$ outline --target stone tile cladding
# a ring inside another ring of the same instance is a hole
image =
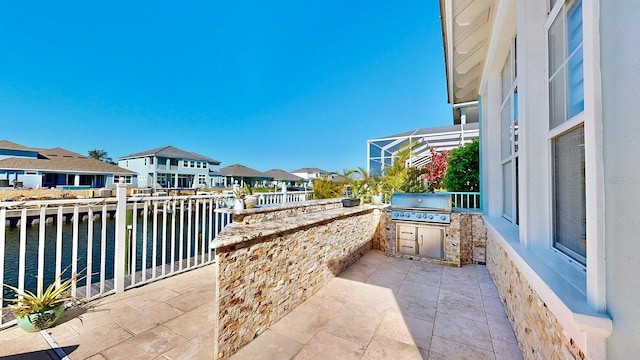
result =
[[[381,211],[372,207],[369,211],[362,211],[348,215],[341,215],[340,209],[330,210],[336,213],[333,218],[291,229],[265,236],[254,237],[248,241],[217,248],[219,272],[218,358],[226,358],[230,356],[304,301],[334,277],[372,248],[373,241],[382,237],[378,225]],[[304,216],[285,219],[288,223]]]
[[[397,253],[396,246],[396,222],[392,221],[388,211],[382,213],[381,225],[382,223],[386,230],[386,241],[380,243],[380,249],[390,256],[408,258],[414,260],[420,260],[445,264],[446,265],[458,266],[475,263],[482,264],[486,262],[485,251],[486,253],[486,237],[487,231],[481,214],[477,213],[461,212],[463,213],[453,212],[451,215],[451,222],[449,226],[446,230],[446,234],[444,242],[444,260],[432,259],[427,259],[416,256],[404,255]]]
[[[506,312],[514,330],[520,348],[525,359],[586,359],[581,349],[576,346],[572,339],[568,339],[565,335],[562,327],[554,316],[515,265],[508,257],[503,248],[493,239],[493,235],[489,232],[487,243],[487,269],[493,279],[505,308]]]
[[[472,251],[471,262],[473,263],[486,264],[486,251],[487,235],[487,231],[482,214],[471,214],[471,237]]]

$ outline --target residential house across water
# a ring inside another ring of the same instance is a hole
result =
[[[328,171],[313,167],[305,167],[307,168],[302,168],[289,172],[292,174],[302,178],[305,180],[311,180],[317,178],[321,178],[325,176],[329,176],[330,172]]]
[[[48,149],[28,147],[5,140],[0,140],[0,187],[60,188],[72,189],[114,187],[120,178],[124,178],[126,183],[137,187],[137,176],[135,172],[82,155],[59,147]]]
[[[132,171],[138,174],[138,186],[156,188],[184,188],[215,187],[223,185],[224,179],[219,172],[220,161],[208,157],[171,146],[165,146],[127,155],[117,159],[119,166]]]

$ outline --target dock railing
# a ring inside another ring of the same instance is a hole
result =
[[[232,221],[232,213],[215,210],[226,206],[223,196],[215,194],[184,196],[126,196],[126,184],[118,184],[116,197],[111,198],[0,202],[0,284],[4,298],[12,295],[3,284],[9,284],[21,290],[29,290],[41,294],[44,287],[53,282],[83,272],[88,276],[72,286],[72,295],[89,300],[120,292],[169,276],[213,263],[215,255],[209,244],[225,226]],[[304,192],[287,192],[259,196],[259,205],[303,201],[307,198]],[[15,323],[13,312],[0,309],[0,329]]]

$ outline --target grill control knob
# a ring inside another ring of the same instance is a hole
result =
[[[430,213],[427,217],[429,218],[427,219],[432,219],[435,217],[431,214]]]
[[[392,216],[393,215],[395,217],[396,217],[400,214],[397,212],[393,212]]]
[[[422,214],[418,213],[417,215],[416,213],[416,218],[420,219],[421,217],[422,219]]]
[[[446,221],[446,216],[445,215],[441,215],[440,218],[440,219],[444,221],[445,219]]]
[[[404,214],[406,218],[408,218],[412,215],[408,212],[407,212]]]

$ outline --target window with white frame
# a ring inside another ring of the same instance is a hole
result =
[[[501,157],[503,188],[503,216],[508,220],[515,224],[519,224],[518,199],[518,101],[516,62],[516,45],[515,38],[511,44],[510,50],[501,73],[502,92],[501,111]]]
[[[118,176],[114,176],[114,180],[116,183],[120,181],[121,178],[124,179],[124,183],[127,184],[132,184],[132,176],[130,175],[126,175],[124,176],[120,175]]]
[[[206,185],[206,175],[204,174],[198,174],[198,184]]]
[[[584,120],[584,105],[582,33],[582,0],[571,0],[565,1],[553,0],[549,3],[552,8],[547,22],[549,101],[549,139],[551,147],[553,199],[552,208],[553,230],[553,247],[580,264],[586,265],[586,212],[585,177]]]

